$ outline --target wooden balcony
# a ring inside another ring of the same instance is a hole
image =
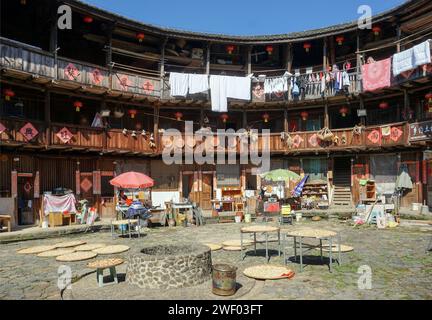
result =
[[[233,135],[235,143],[233,141],[231,146],[230,141],[226,139],[225,144],[221,143],[221,138],[214,136],[213,145],[215,153],[230,150],[240,153],[242,141],[246,141],[246,148],[260,152],[264,150],[264,143],[268,142],[268,150],[274,155],[327,153],[328,152],[341,152],[346,151],[350,152],[385,149],[401,148],[409,146],[409,137],[410,135],[408,123],[396,123],[387,125],[357,128],[337,129],[331,130],[333,137],[331,141],[324,141],[320,140],[318,131],[302,132],[293,132],[283,138],[281,133],[273,133],[269,135],[268,140],[261,135],[252,135],[245,139],[238,135]],[[176,148],[183,151],[189,150],[196,150],[196,148],[206,142],[202,142],[191,136],[187,136],[183,135],[176,137],[161,137],[161,141],[160,150]]]

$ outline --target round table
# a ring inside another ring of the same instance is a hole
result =
[[[129,237],[130,239],[132,236],[132,226],[136,225],[138,226],[139,224],[139,220],[137,219],[127,219],[123,220],[119,220],[113,221],[111,223],[111,232],[113,239],[114,237],[114,230],[115,226],[119,227],[125,225],[129,226],[128,227]],[[138,233],[138,237],[140,237],[140,233],[139,226],[137,232]],[[121,230],[122,234],[121,233],[122,237],[124,235],[124,231],[123,229]]]
[[[279,227],[275,227],[263,225],[257,225],[255,226],[250,226],[242,228],[241,228],[240,232],[241,238],[241,259],[243,260],[245,256],[243,256],[243,234],[253,234],[254,236],[254,243],[255,255],[257,252],[257,248],[256,243],[257,245],[256,237],[257,233],[265,233],[265,237],[266,257],[268,263],[269,261],[268,238],[268,233],[277,233],[278,237],[279,251],[278,249],[279,254],[279,258],[281,254],[281,250],[280,245],[281,247],[280,229]]]
[[[297,241],[299,242],[300,258],[300,272],[304,271],[303,270],[303,252],[304,246],[310,250],[318,248],[315,246],[304,244],[304,239],[315,239],[320,241],[320,246],[319,244],[321,260],[323,260],[323,241],[328,241],[330,250],[328,250],[329,254],[329,268],[332,273],[333,253],[333,239],[336,238],[338,239],[338,263],[341,264],[341,246],[340,235],[336,232],[327,230],[317,229],[284,229],[280,231],[284,234],[284,259],[285,265],[287,260],[286,257],[286,248],[285,244],[288,237],[294,238],[294,251],[295,261],[297,261]]]

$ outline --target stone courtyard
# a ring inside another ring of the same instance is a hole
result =
[[[86,267],[88,261],[65,264],[71,268],[73,275],[72,289],[62,292],[58,288],[58,268],[65,263],[56,262],[55,258],[40,258],[33,255],[18,255],[16,251],[23,248],[72,240],[81,240],[90,243],[122,244],[130,246],[131,250],[125,253],[111,256],[103,256],[103,258],[117,257],[127,260],[130,255],[138,254],[143,247],[201,243],[221,243],[227,240],[239,240],[241,226],[237,224],[208,225],[197,228],[164,228],[146,229],[143,237],[130,240],[126,238],[112,238],[110,233],[104,231],[39,240],[22,241],[0,245],[0,299],[27,299],[50,300],[65,299],[70,300],[125,299],[129,300],[138,299],[190,300],[201,299],[209,300],[228,299],[244,300],[267,299],[285,300],[394,299],[432,299],[432,254],[425,251],[432,234],[432,228],[428,226],[405,226],[394,229],[378,230],[374,227],[364,226],[355,229],[347,223],[338,221],[323,221],[319,222],[305,222],[284,228],[310,227],[336,231],[341,233],[342,243],[355,247],[353,252],[342,254],[342,265],[335,263],[332,274],[326,264],[317,263],[319,251],[306,253],[304,273],[300,273],[300,266],[292,261],[287,265],[297,273],[292,280],[264,281],[251,280],[243,275],[243,270],[248,267],[266,263],[263,244],[258,245],[258,253],[255,257],[252,247],[244,259],[240,259],[240,252],[216,251],[212,253],[212,264],[224,263],[238,267],[237,277],[238,289],[234,297],[224,298],[213,295],[211,291],[212,286],[211,279],[194,287],[178,289],[141,289],[125,282],[127,263],[117,268],[120,284],[98,288],[95,271]],[[360,267],[366,265],[372,269],[372,290],[359,290],[358,281],[361,275],[357,273]],[[276,241],[270,241],[271,264],[283,264],[283,258],[278,256]],[[295,255],[291,247],[288,251],[288,257]],[[264,238],[259,234],[258,241]]]

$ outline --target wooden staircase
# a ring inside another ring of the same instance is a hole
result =
[[[331,208],[348,208],[353,207],[352,195],[351,190],[351,164],[349,159],[341,158],[343,159],[335,159],[334,166],[334,178],[333,176],[334,191]]]

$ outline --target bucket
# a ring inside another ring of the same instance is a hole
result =
[[[245,223],[251,223],[252,222],[252,218],[251,214],[246,214],[245,217]]]
[[[237,268],[229,265],[222,264],[218,264],[213,266],[212,279],[213,277],[213,288],[212,290],[213,294],[220,296],[231,296],[235,294],[237,286],[236,278],[236,274]]]
[[[297,222],[301,222],[302,218],[302,213],[296,213],[296,220]]]
[[[241,223],[242,221],[242,217],[240,216],[235,216],[235,222],[237,223]]]

